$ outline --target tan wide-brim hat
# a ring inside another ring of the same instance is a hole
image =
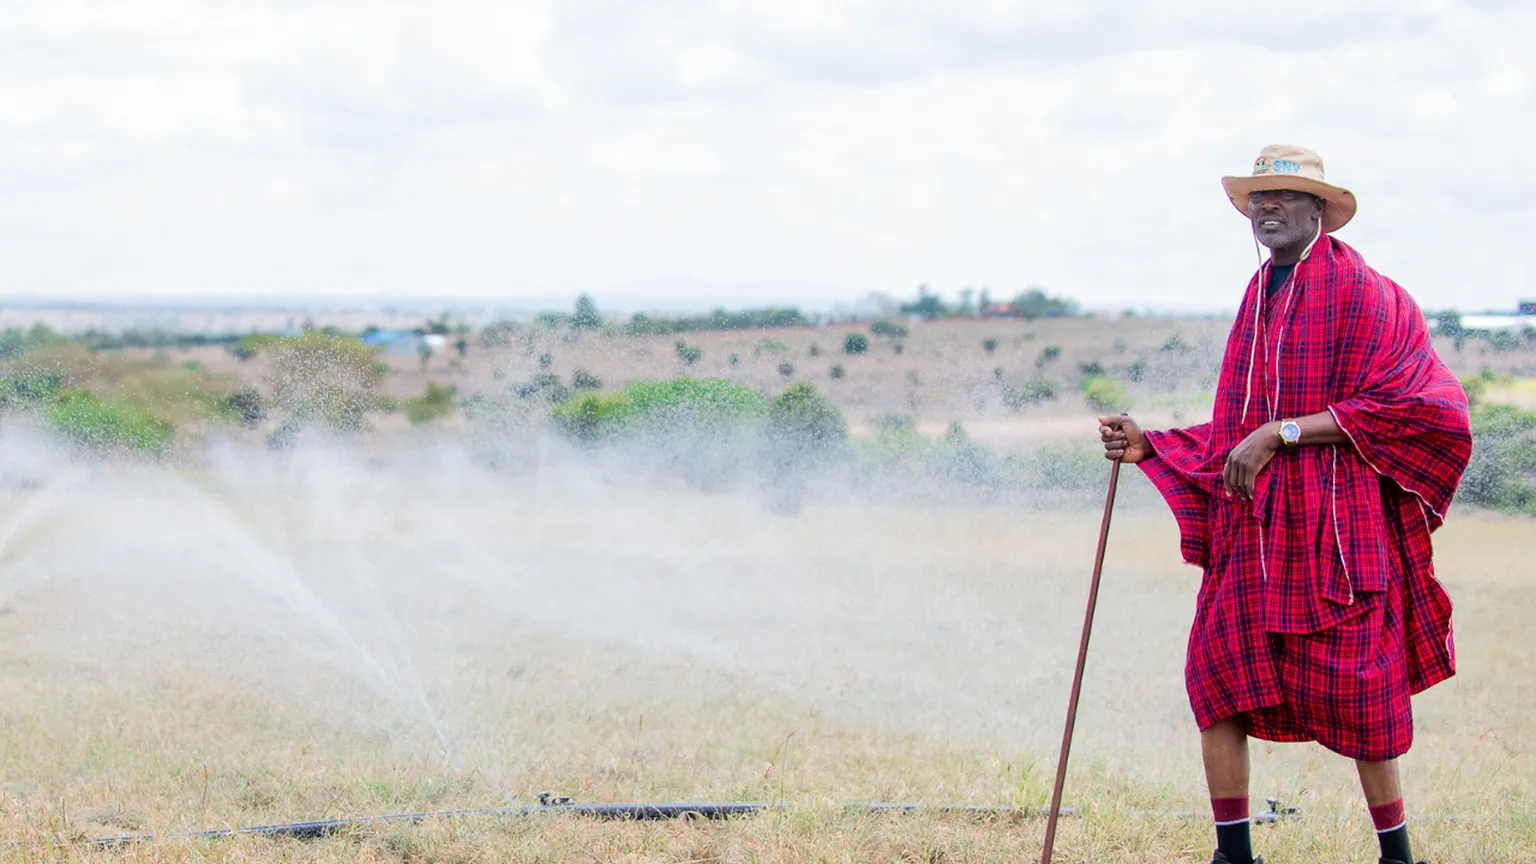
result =
[[[1315,195],[1325,202],[1322,223],[1323,232],[1331,233],[1341,228],[1353,218],[1357,209],[1356,197],[1348,190],[1325,182],[1322,159],[1315,153],[1300,147],[1285,145],[1270,145],[1262,150],[1249,176],[1228,176],[1222,178],[1222,186],[1233,204],[1245,217],[1249,216],[1249,195],[1260,191],[1293,190]]]

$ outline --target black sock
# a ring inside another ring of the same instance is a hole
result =
[[[1381,850],[1381,856],[1384,860],[1400,862],[1404,864],[1414,864],[1410,847],[1406,822],[1392,830],[1377,832]]]
[[[1250,820],[1244,819],[1240,821],[1216,825],[1217,839],[1217,849],[1233,864],[1252,864],[1253,858],[1250,833]]]

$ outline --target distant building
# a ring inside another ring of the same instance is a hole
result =
[[[1518,303],[1518,314],[1524,316],[1536,316],[1536,300],[1523,300]]]
[[[391,330],[378,330],[363,336],[361,340],[364,344],[381,348],[381,354],[388,356],[420,356],[424,345],[429,353],[438,353],[446,349],[447,341],[445,336],[437,334],[420,334],[413,331]]]
[[[1536,314],[1520,314],[1516,315],[1498,314],[1479,314],[1475,315],[1464,315],[1461,319],[1461,328],[1463,332],[1475,333],[1480,332],[1522,332],[1528,328],[1536,327]]]

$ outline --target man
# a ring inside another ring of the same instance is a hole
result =
[[[1302,148],[1274,146],[1263,149],[1250,176],[1223,178],[1224,190],[1272,255],[1249,283],[1226,346],[1211,422],[1184,429],[1145,432],[1127,416],[1098,418],[1107,458],[1138,464],[1168,501],[1180,527],[1183,558],[1204,571],[1187,653],[1186,686],[1198,725],[1219,843],[1212,864],[1251,864],[1248,791],[1248,736],[1274,741],[1314,741],[1355,761],[1386,864],[1412,863],[1396,759],[1410,748],[1413,729],[1409,696],[1455,674],[1449,599],[1432,572],[1430,534],[1441,522],[1471,454],[1466,393],[1431,348],[1423,313],[1403,289],[1366,265],[1358,252],[1332,237],[1357,211],[1353,193],[1325,182],[1320,157]]]

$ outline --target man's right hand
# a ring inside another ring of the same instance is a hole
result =
[[[1145,434],[1136,422],[1126,415],[1099,417],[1101,439],[1104,445],[1106,458],[1110,460],[1118,460],[1126,464],[1134,464],[1149,458],[1154,454]]]

